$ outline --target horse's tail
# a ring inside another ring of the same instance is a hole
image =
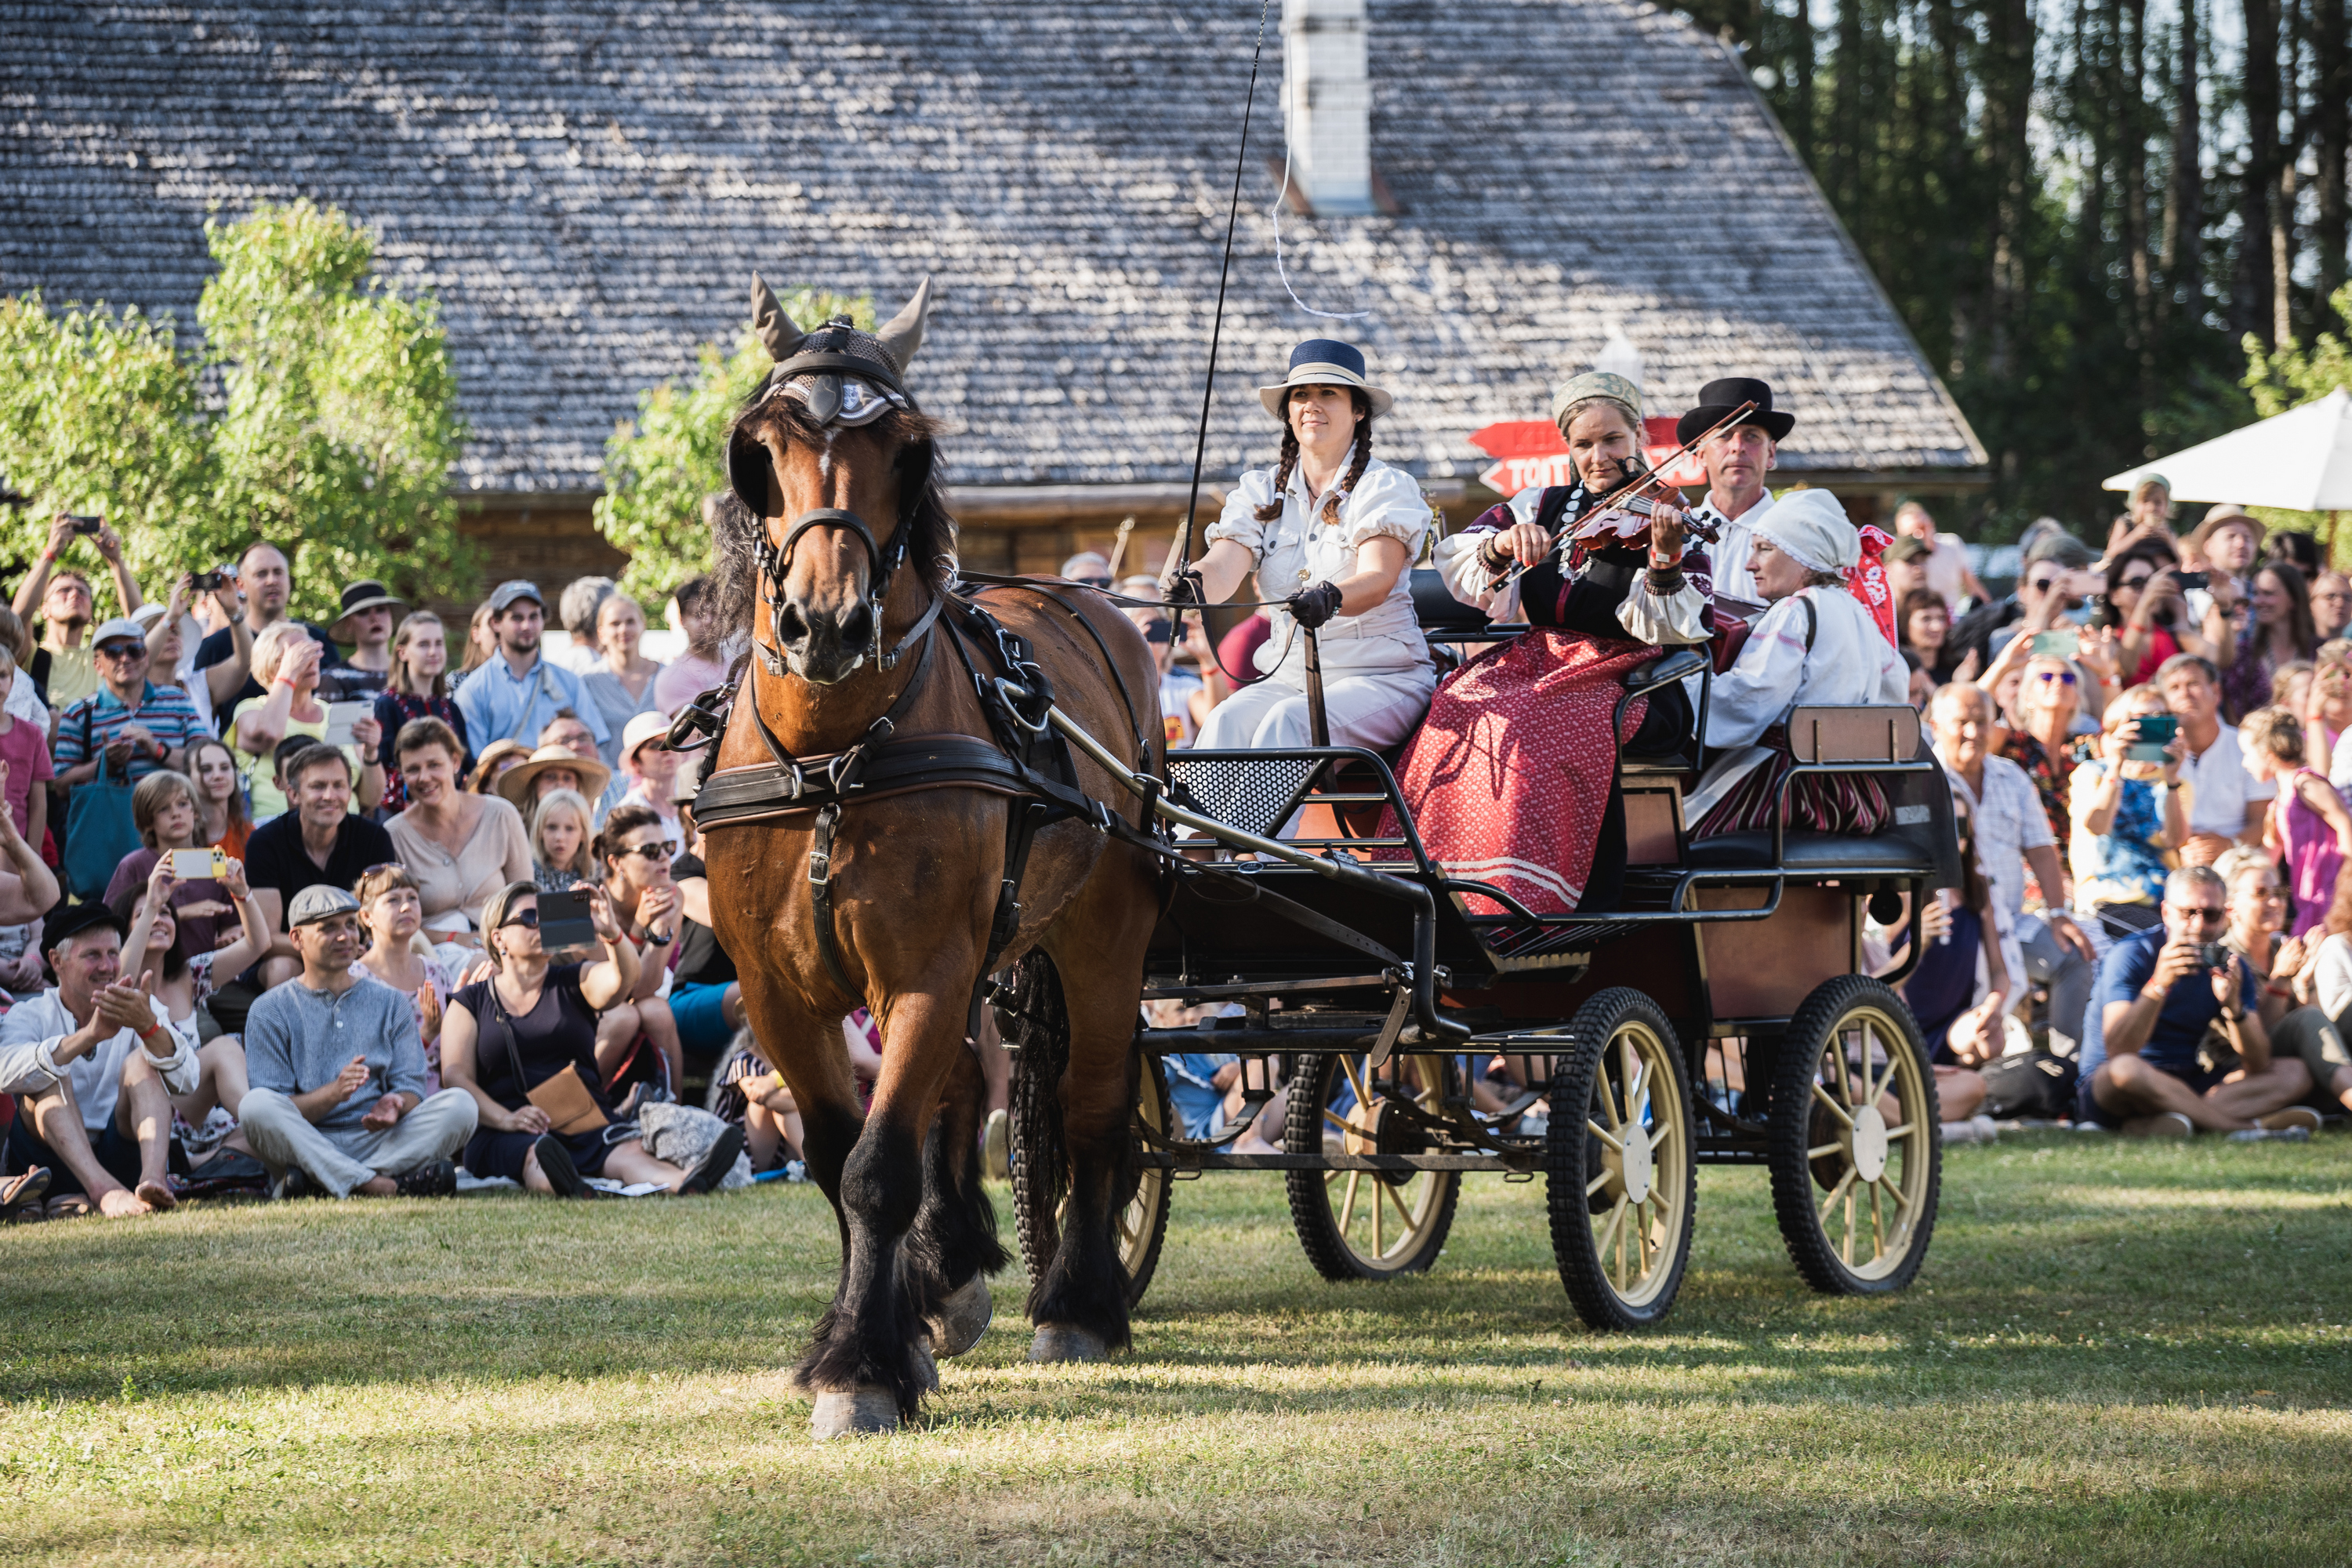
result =
[[[1012,1073],[1011,1157],[1017,1238],[1031,1276],[1030,1302],[1032,1308],[1060,1246],[1058,1213],[1068,1193],[1070,1172],[1060,1094],[1060,1083],[1068,1068],[1072,1032],[1057,970],[1044,951],[1034,951],[1014,964],[1011,1003],[999,1012],[1005,1037],[1018,1050]]]

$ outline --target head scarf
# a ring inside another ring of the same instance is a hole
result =
[[[1557,426],[1570,407],[1576,403],[1593,398],[1606,399],[1617,405],[1626,415],[1638,438],[1643,430],[1641,389],[1627,378],[1609,372],[1591,371],[1569,378],[1553,390],[1552,416]]]
[[[1820,489],[1786,491],[1765,510],[1755,526],[1755,533],[1811,571],[1843,573],[1847,587],[1892,645],[1899,647],[1892,595],[1884,574],[1883,556],[1891,538],[1874,527],[1855,528],[1832,493]]]

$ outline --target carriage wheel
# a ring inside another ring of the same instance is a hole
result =
[[[1458,1196],[1460,1172],[1309,1171],[1286,1171],[1286,1184],[1295,1227],[1309,1262],[1328,1280],[1384,1279],[1427,1270],[1438,1257],[1450,1230]],[[1448,1063],[1437,1056],[1398,1056],[1377,1073],[1368,1071],[1368,1057],[1328,1054],[1296,1058],[1288,1094],[1283,1147],[1287,1154],[1322,1155],[1330,1136],[1349,1153],[1412,1153],[1429,1149],[1428,1136],[1385,1099],[1401,1089],[1429,1114],[1442,1114]],[[1349,1101],[1344,1110],[1332,1109],[1341,1098]]]
[[[1011,1155],[1016,1235],[1032,1279],[1040,1275],[1058,1250],[1061,1220],[1066,1208],[1066,1158],[1062,1146],[1060,1112],[1055,1084],[1031,1081],[1016,1064],[1010,1121]],[[1118,1215],[1116,1238],[1119,1261],[1127,1275],[1129,1306],[1139,1305],[1155,1272],[1168,1224],[1171,1184],[1165,1167],[1140,1165],[1136,1192]],[[1139,1077],[1137,1119],[1156,1132],[1164,1133],[1171,1123],[1164,1077],[1158,1057],[1145,1056]],[[1056,1179],[1045,1178],[1048,1160],[1060,1165]]]
[[[1691,1100],[1685,1061],[1671,1026],[1656,1005],[1639,991],[1621,987],[1601,992],[1583,1005],[1570,1027],[1576,1052],[1559,1061],[1552,1084],[1547,1146],[1549,1209],[1555,1258],[1568,1295],[1582,1321],[1594,1330],[1626,1330],[1654,1325],[1670,1311],[1686,1267],[1696,1198]]]
[[[1890,1294],[1909,1285],[1924,1259],[1936,1217],[1940,1175],[1940,1131],[1934,1075],[1908,1007],[1882,982],[1849,974],[1826,982],[1805,999],[1780,1043],[1769,1116],[1769,1167],[1780,1227],[1796,1268],[1815,1289],[1831,1294]]]

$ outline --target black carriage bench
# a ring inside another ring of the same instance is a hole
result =
[[[1428,1268],[1443,1246],[1464,1172],[1545,1176],[1555,1250],[1571,1301],[1596,1328],[1651,1324],[1669,1310],[1687,1254],[1695,1165],[1711,1162],[1767,1163],[1791,1258],[1817,1289],[1857,1294],[1902,1288],[1917,1269],[1932,1226],[1938,1162],[1933,1074],[1907,1010],[1885,981],[1861,973],[1863,908],[1891,920],[1907,898],[1914,937],[1924,896],[1958,879],[1949,790],[1909,708],[1808,708],[1790,716],[1800,776],[1844,773],[1875,777],[1895,808],[1889,830],[1866,838],[1772,830],[1691,841],[1682,802],[1701,776],[1712,666],[1697,650],[1665,651],[1629,679],[1627,698],[1691,681],[1693,729],[1620,756],[1625,870],[1606,907],[1544,916],[1429,860],[1386,756],[1354,747],[1171,752],[1164,782],[1131,781],[1139,793],[1165,792],[1164,815],[1190,824],[1147,963],[1145,995],[1159,1022],[1139,1030],[1138,1190],[1124,1229],[1132,1289],[1139,1297],[1154,1265],[1173,1179],[1225,1169],[1282,1169],[1303,1246],[1329,1278],[1383,1278]],[[1201,1055],[1239,1060],[1239,1108],[1207,1128],[1174,1126],[1169,1071]],[[1425,568],[1412,584],[1431,642],[1455,650],[1519,634],[1454,601]],[[1016,1096],[1015,1153],[1043,1134]],[[1278,1152],[1234,1152],[1253,1131],[1271,1133]]]

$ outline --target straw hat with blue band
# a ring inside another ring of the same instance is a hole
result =
[[[1291,353],[1286,375],[1280,383],[1258,388],[1262,405],[1279,420],[1286,418],[1285,405],[1288,388],[1305,385],[1345,386],[1364,392],[1373,416],[1384,416],[1393,405],[1393,395],[1370,383],[1363,353],[1353,346],[1339,340],[1317,339],[1299,343]]]

